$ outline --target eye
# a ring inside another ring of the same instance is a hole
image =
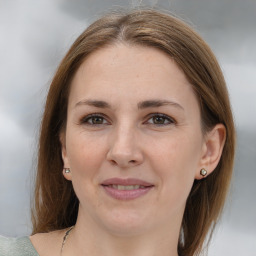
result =
[[[92,125],[103,125],[108,124],[108,121],[100,114],[91,114],[81,119],[81,124]]]
[[[159,125],[159,126],[163,125],[167,125],[176,123],[173,118],[170,117],[166,115],[157,113],[158,114],[153,114],[150,119],[148,119],[147,123],[155,125]]]

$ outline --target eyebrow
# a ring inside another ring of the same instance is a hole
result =
[[[175,102],[166,100],[161,100],[155,99],[157,100],[149,100],[143,101],[138,103],[138,109],[143,109],[153,107],[159,107],[167,105],[170,105],[181,109],[184,110],[184,108],[179,104]]]
[[[139,102],[137,105],[139,110],[143,109],[155,107],[159,107],[168,105],[184,110],[184,108],[179,104],[175,102],[166,100],[152,99],[153,100],[148,100]],[[111,108],[111,105],[105,101],[99,100],[94,100],[86,99],[88,100],[83,100],[76,103],[75,107],[83,105],[94,106],[92,107],[103,108]]]
[[[111,108],[110,104],[104,101],[98,100],[81,100],[83,101],[78,101],[80,102],[76,103],[75,107],[82,105],[95,106],[93,107],[102,108]]]

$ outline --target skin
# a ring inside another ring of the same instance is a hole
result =
[[[171,255],[176,256],[180,228],[187,197],[195,179],[201,179],[200,169],[205,168],[209,174],[214,170],[220,158],[225,138],[225,128],[220,123],[204,136],[201,129],[199,104],[190,84],[181,70],[169,56],[154,48],[128,45],[119,43],[99,50],[90,55],[79,68],[72,82],[69,98],[66,130],[60,136],[64,166],[72,171],[63,175],[72,182],[80,203],[77,224],[70,234],[64,248],[63,255],[132,255],[136,256]],[[135,199],[126,201],[114,199],[107,194],[100,184],[105,180],[113,177],[141,179],[155,185],[147,194]],[[49,234],[31,236],[32,242],[37,250],[43,250],[40,239],[48,239]],[[141,101],[167,101],[172,103],[146,106],[142,107]],[[64,230],[52,234],[59,243],[53,251],[57,253]],[[109,106],[97,105],[91,101],[104,101]],[[41,255],[50,255],[50,251],[45,250]],[[94,113],[94,117],[88,116]]]

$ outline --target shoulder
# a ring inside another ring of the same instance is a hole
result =
[[[37,252],[33,246],[29,238],[29,237],[9,238],[1,236],[0,237],[0,255],[3,256],[39,256]]]
[[[65,230],[57,230],[59,231],[55,231],[47,233],[38,233],[30,237],[31,242],[36,250],[40,255],[50,256],[55,255],[59,255],[60,253],[61,248],[64,234],[65,236]]]

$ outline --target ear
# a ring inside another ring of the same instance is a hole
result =
[[[69,172],[65,172],[65,169],[70,169],[70,166],[68,157],[66,147],[66,141],[65,132],[61,132],[60,136],[59,137],[61,145],[62,159],[64,164],[63,169],[63,176],[68,180],[72,180],[72,176],[71,171]]]
[[[217,166],[221,157],[226,138],[226,129],[224,125],[222,124],[217,124],[214,128],[205,135],[205,138],[203,144],[202,150],[202,154],[199,162],[199,166],[195,176],[195,179],[202,179],[204,176],[201,175],[200,172],[201,169],[205,169],[207,171],[207,175],[208,175],[214,171],[214,170]]]

